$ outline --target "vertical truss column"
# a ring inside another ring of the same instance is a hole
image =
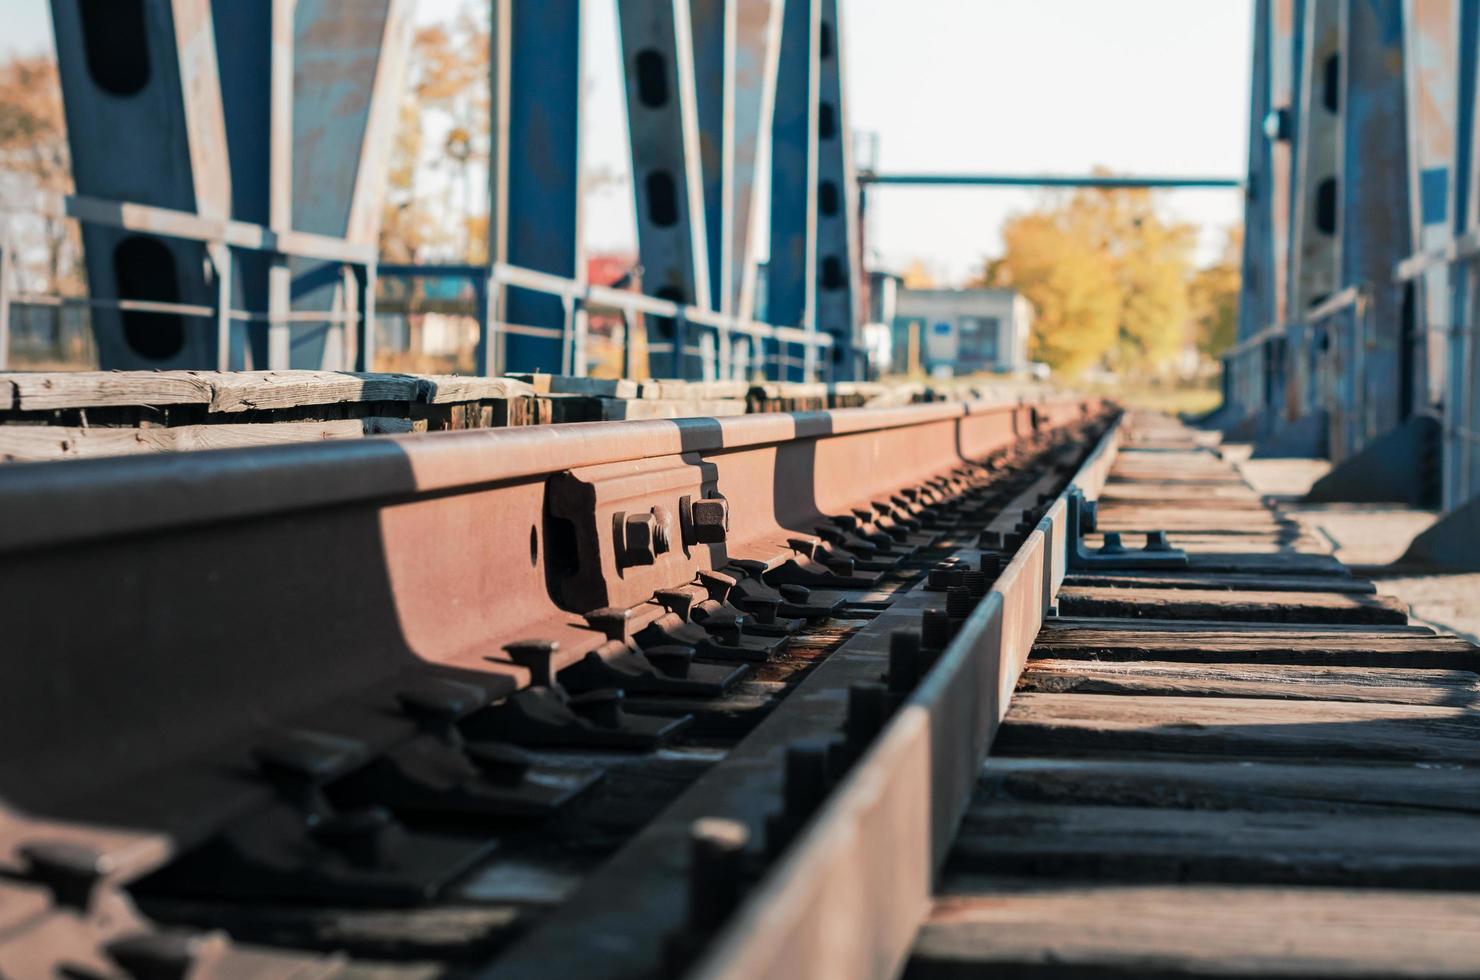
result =
[[[618,7],[626,89],[643,290],[648,294],[687,305],[711,308],[708,241],[705,229],[705,186],[701,163],[692,30],[688,0],[619,0]],[[698,337],[680,321],[648,317],[651,373],[691,378],[702,373],[701,359],[687,353]]]
[[[821,0],[785,0],[772,131],[770,250],[767,271],[767,320],[773,324],[798,327],[810,331],[816,330],[817,204],[819,93],[818,39],[821,16]],[[776,364],[776,376],[782,380],[803,380],[815,375],[815,365],[811,347],[800,358],[784,344],[770,344],[767,360]]]
[[[1456,121],[1459,13],[1457,0],[1404,0],[1406,92],[1409,127],[1408,154],[1411,236],[1417,251],[1441,247],[1452,238],[1450,203],[1453,198],[1454,131]],[[1404,307],[1409,329],[1405,344],[1414,349],[1412,411],[1427,412],[1443,401],[1446,378],[1450,295],[1448,266],[1435,264],[1409,285]]]
[[[1339,461],[1397,425],[1409,412],[1412,388],[1412,349],[1405,344],[1401,291],[1393,282],[1393,270],[1411,252],[1412,238],[1408,222],[1409,198],[1402,0],[1344,0],[1345,103],[1341,197],[1341,274],[1344,285],[1359,287],[1368,297],[1348,328],[1352,336],[1342,339],[1343,368],[1351,401],[1341,407],[1348,414],[1331,445],[1332,458]]]
[[[292,46],[291,175],[291,228],[364,245],[374,245],[378,238],[390,148],[394,138],[409,41],[411,5],[407,0],[288,0],[294,6]],[[352,368],[357,360],[357,344],[373,345],[373,324],[364,323],[366,338],[360,338],[345,317],[363,311],[356,299],[358,276],[340,264],[313,260],[290,259],[293,320],[287,360],[294,368]],[[290,331],[274,324],[277,343],[269,342],[270,365],[279,367]],[[312,313],[329,313],[339,319],[315,322]]]
[[[1294,25],[1294,0],[1257,0],[1254,15],[1253,69],[1251,75],[1248,172],[1246,188],[1244,256],[1238,320],[1238,338],[1242,340],[1284,322],[1286,261],[1289,239],[1291,109]],[[1245,414],[1266,410],[1281,397],[1277,380],[1283,373],[1274,371],[1268,347],[1246,360],[1234,381],[1235,398]]]
[[[581,64],[583,13],[581,0],[493,0],[491,43],[491,117],[489,251],[491,262],[522,267],[585,282],[580,185],[581,163]],[[567,349],[578,313],[559,296],[546,295],[491,281],[488,287],[484,329],[480,337],[478,362],[481,373],[545,371],[559,373],[571,359]],[[571,364],[571,369],[584,375],[584,364]]]
[[[853,166],[843,77],[843,49],[838,0],[823,0],[817,42],[819,66],[817,226],[816,317],[818,329],[831,335],[834,342],[828,353],[827,378],[848,381],[863,375],[862,349],[855,344],[859,327],[857,299],[860,279],[858,236],[858,187]]]
[[[754,319],[759,263],[754,235],[759,214],[755,193],[762,161],[770,158],[780,50],[784,0],[734,0],[737,7],[734,20],[733,125],[731,217],[728,235],[729,250],[726,270],[730,276],[726,310],[745,320]],[[760,361],[749,337],[736,338],[732,362],[737,372],[747,371],[751,363]]]
[[[211,5],[204,0],[52,0],[52,13],[75,185],[79,195],[107,200],[133,202],[223,219],[229,217],[232,193]],[[215,307],[218,297],[216,284],[205,277],[207,245],[147,233],[84,225],[82,237],[90,295],[97,301],[142,300]],[[213,318],[95,307],[90,314],[101,366],[108,369],[174,369],[211,367],[217,365],[218,331]]]
[[[1287,417],[1294,421],[1321,408],[1320,392],[1316,389],[1317,363],[1327,333],[1314,331],[1307,322],[1306,313],[1339,289],[1339,180],[1341,133],[1341,0],[1304,0],[1298,75],[1296,154],[1292,194],[1292,236],[1287,317],[1291,327],[1291,383]]]
[[[1449,511],[1480,495],[1480,447],[1473,434],[1480,431],[1480,347],[1475,332],[1480,321],[1479,279],[1472,260],[1455,263],[1451,268],[1452,301],[1449,315],[1454,331],[1450,347],[1445,412],[1443,507]],[[1477,205],[1480,201],[1480,148],[1476,145],[1480,104],[1480,0],[1459,0],[1457,99],[1452,218],[1455,235],[1474,234],[1480,227]]]

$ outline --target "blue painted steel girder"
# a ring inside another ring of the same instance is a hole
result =
[[[1413,238],[1409,224],[1408,135],[1404,70],[1404,36],[1402,0],[1345,0],[1344,81],[1344,128],[1341,191],[1341,277],[1344,284],[1368,290],[1368,302],[1339,344],[1345,399],[1337,407],[1330,446],[1334,459],[1340,460],[1375,437],[1395,427],[1411,408],[1412,363],[1415,353],[1403,334],[1402,289],[1393,283],[1393,269],[1412,252]]]
[[[819,72],[818,65],[821,0],[785,0],[772,127],[770,246],[767,274],[767,320],[774,324],[812,330],[816,328],[817,209]],[[810,372],[807,356],[788,344],[768,344],[767,360],[777,365],[777,376],[783,380],[804,380]]]
[[[582,0],[494,0],[492,43],[492,136],[490,178],[490,256],[495,261],[584,281],[580,183]],[[512,287],[490,287],[488,315],[496,321],[535,329],[544,333],[500,333],[501,349],[480,348],[479,363],[482,373],[569,371],[570,351],[558,334],[571,332],[575,315],[561,298]]]
[[[186,0],[118,0],[114,3],[53,0],[52,13],[75,185],[79,194],[104,200],[127,201],[224,218],[230,214],[232,189],[215,54],[215,32],[208,6]],[[207,306],[214,304],[217,290],[203,275],[207,250],[199,243],[84,224],[82,236],[90,293],[95,300],[145,300]],[[91,318],[102,368],[198,368],[216,365],[216,328],[210,319],[166,313],[93,308]]]

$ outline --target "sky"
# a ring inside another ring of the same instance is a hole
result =
[[[846,111],[853,131],[875,145],[881,172],[992,172],[1078,174],[1102,165],[1117,173],[1238,176],[1245,168],[1252,0],[841,0],[846,80]],[[1000,250],[1003,219],[1034,204],[1045,192],[1013,189],[877,188],[870,192],[867,237],[870,257],[896,272],[918,258],[942,283],[962,283]],[[613,0],[587,2],[587,165],[623,180],[603,183],[588,197],[587,244],[592,251],[632,251],[635,237]],[[1163,192],[1166,215],[1199,225],[1201,260],[1216,257],[1225,230],[1241,219],[1241,197],[1235,189]],[[51,48],[47,0],[0,0],[6,29],[0,33],[0,54]],[[417,21],[450,20],[468,0],[418,0]]]

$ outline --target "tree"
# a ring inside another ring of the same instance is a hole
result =
[[[1145,189],[1093,188],[1050,198],[1036,210],[1011,217],[1003,230],[1005,253],[988,263],[982,278],[987,284],[1018,289],[1034,306],[1036,315],[1029,354],[1072,378],[1099,363],[1125,372],[1155,374],[1165,369],[1186,344],[1190,310],[1189,284],[1194,228],[1165,220],[1159,215],[1153,195]]]
[[[18,179],[24,192],[60,196],[70,193],[73,186],[58,72],[54,60],[46,54],[14,56],[0,64],[0,170]],[[74,225],[61,218],[46,218],[39,221],[42,266],[31,270],[40,292],[74,292],[80,289],[77,233]]]
[[[489,109],[489,30],[486,21],[467,6],[452,23],[423,26],[415,33],[408,68],[408,84],[400,107],[397,131],[392,145],[380,243],[382,255],[397,262],[425,261],[431,251],[448,260],[478,262],[486,256],[486,216],[473,214],[475,201],[482,201],[481,190],[470,186],[475,167],[487,161]],[[442,200],[433,198],[427,176],[441,174]],[[428,127],[432,120],[446,127],[440,140],[428,140]]]
[[[1194,325],[1194,337],[1199,351],[1209,358],[1216,360],[1234,343],[1237,329],[1237,309],[1241,278],[1240,269],[1243,235],[1242,228],[1234,227],[1227,231],[1223,251],[1217,262],[1196,272],[1189,287]]]

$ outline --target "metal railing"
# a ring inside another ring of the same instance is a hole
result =
[[[267,323],[269,327],[269,369],[287,368],[286,362],[274,364],[274,352],[288,351],[287,331],[297,324],[347,323],[356,326],[355,368],[370,371],[374,356],[375,288],[380,274],[406,278],[452,274],[466,277],[474,285],[479,329],[476,363],[479,374],[492,375],[503,370],[499,355],[501,335],[518,334],[560,341],[562,374],[586,374],[586,310],[614,310],[626,316],[648,315],[673,321],[673,342],[649,344],[648,351],[673,353],[676,368],[684,357],[710,357],[706,345],[691,346],[686,339],[691,326],[713,331],[714,372],[723,379],[732,376],[738,364],[751,362],[736,355],[735,339],[770,346],[759,362],[783,370],[792,362],[787,347],[801,348],[803,364],[827,363],[819,354],[835,344],[831,334],[739,318],[725,313],[503,263],[485,266],[381,264],[374,246],[303,232],[279,232],[253,223],[209,217],[172,209],[79,196],[39,195],[32,207],[0,207],[0,216],[69,219],[86,224],[197,242],[205,244],[217,301],[211,305],[132,299],[111,300],[20,292],[14,285],[14,251],[5,228],[0,228],[0,370],[8,367],[10,304],[23,303],[167,314],[213,320],[217,328],[217,370],[230,370],[232,324],[239,322]],[[281,260],[300,258],[341,264],[357,283],[354,308],[343,311],[241,310],[232,306],[232,249],[266,252]],[[508,287],[559,297],[566,308],[560,328],[506,322],[500,314]],[[631,357],[630,330],[625,358]]]

